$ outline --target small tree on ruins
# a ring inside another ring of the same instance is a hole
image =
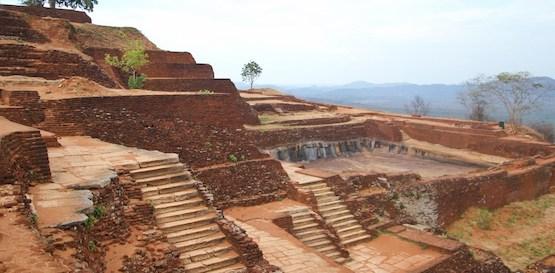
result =
[[[542,99],[550,89],[532,78],[531,79],[530,73],[526,72],[510,73],[505,72],[494,76],[480,76],[470,81],[466,92],[469,94],[477,94],[480,98],[484,98],[490,104],[495,105],[499,104],[503,107],[507,114],[509,122],[517,132],[522,124],[524,115],[538,109],[541,105]]]
[[[262,72],[262,68],[254,61],[250,61],[250,62],[246,64],[243,66],[241,75],[244,82],[246,82],[250,84],[250,89],[253,89],[254,81],[260,76]]]
[[[94,8],[94,6],[98,4],[98,0],[48,0],[48,6],[53,9],[59,6],[68,7],[74,9],[82,9],[87,11],[92,12]],[[25,5],[32,6],[40,6],[40,7],[44,6],[45,0],[22,0],[21,3]]]
[[[144,83],[146,80],[146,75],[138,73],[138,70],[145,65],[149,63],[148,54],[146,54],[143,43],[138,40],[134,40],[136,41],[131,42],[125,50],[121,58],[114,56],[109,55],[111,54],[106,54],[105,61],[109,64],[120,69],[124,72],[130,74],[128,80],[128,87],[132,89],[139,89],[144,87]]]
[[[423,98],[419,96],[415,96],[413,100],[408,104],[405,105],[405,108],[406,112],[412,115],[424,116],[429,114],[430,110],[430,104],[426,102]]]
[[[492,107],[489,102],[487,96],[483,92],[479,92],[471,88],[466,88],[468,89],[459,93],[457,98],[460,104],[462,104],[467,109],[468,113],[468,118],[472,120],[481,121],[485,121],[490,120],[489,112]],[[467,86],[472,86],[472,83],[467,83]]]

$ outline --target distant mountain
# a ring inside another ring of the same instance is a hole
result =
[[[341,85],[312,85],[298,86],[276,85],[257,85],[257,87],[266,87],[273,88],[298,97],[314,101],[340,104],[385,111],[404,113],[406,105],[416,96],[420,96],[431,105],[431,115],[462,118],[466,117],[466,110],[457,100],[458,94],[465,89],[465,84],[425,84],[399,83],[383,83],[379,84],[362,81],[358,81]],[[555,124],[555,91],[545,99],[543,108],[527,117],[528,121],[547,121]],[[537,77],[533,79],[542,85],[551,87],[555,90],[555,79],[547,77]],[[492,111],[495,119],[505,119],[500,107],[496,107],[496,111]]]

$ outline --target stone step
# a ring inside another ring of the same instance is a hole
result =
[[[332,225],[334,225],[337,223],[343,222],[346,221],[353,219],[354,219],[354,217],[353,215],[349,213],[350,214],[338,216],[334,217],[326,218],[326,222]]]
[[[322,212],[322,216],[326,219],[347,215],[350,215],[351,213],[349,210],[345,209],[341,210],[337,210],[329,212],[323,213]]]
[[[170,212],[160,214],[156,214],[156,219],[158,223],[166,223],[171,222],[188,219],[201,216],[206,214],[210,211],[208,207],[203,206],[200,206],[192,208],[189,209]]]
[[[309,237],[314,235],[321,234],[321,229],[320,231],[319,227],[315,226],[315,227],[308,229],[305,230],[300,232],[295,232],[295,234],[297,237],[302,239],[303,238]]]
[[[195,197],[186,200],[174,202],[170,202],[156,205],[154,206],[155,210],[155,213],[166,213],[186,209],[197,206],[204,203],[203,199],[199,197]]]
[[[310,223],[315,222],[313,218],[311,217],[309,218],[303,218],[301,219],[293,218],[293,225],[296,226],[302,226]]]
[[[179,158],[177,154],[166,154],[164,155],[166,156],[157,158],[145,160],[138,163],[141,168],[145,168],[159,166],[163,165],[174,164],[179,162]]]
[[[311,191],[315,194],[319,193],[334,192],[327,187],[324,188],[319,188],[309,190]]]
[[[209,247],[214,246],[225,241],[226,237],[222,232],[217,232],[217,233],[202,237],[175,243],[176,248],[183,253],[187,251],[190,251],[199,249],[203,249]]]
[[[203,248],[195,250],[182,252],[180,258],[184,264],[188,264],[205,260],[215,257],[223,255],[231,250],[232,250],[232,246],[228,242],[224,241],[224,242],[218,244],[211,247]]]
[[[212,258],[198,262],[187,264],[184,265],[186,272],[195,273],[199,273],[212,272],[212,271],[236,264],[239,259],[239,255],[234,252],[230,252],[226,254],[218,257]]]
[[[371,238],[371,236],[367,234],[363,234],[365,235],[361,235],[354,238],[349,239],[344,241],[342,240],[343,245],[347,246],[355,244],[365,240],[367,240]]]
[[[330,189],[327,185],[326,183],[323,183],[319,181],[314,182],[316,183],[312,182],[307,183],[303,184],[300,184],[300,187],[306,190],[307,190],[311,191],[315,189]]]
[[[198,196],[198,191],[194,188],[189,188],[191,189],[182,190],[182,191],[165,194],[161,194],[148,197],[144,198],[146,200],[150,202],[155,205],[156,205],[164,203],[168,203],[190,199],[190,198]]]
[[[319,212],[323,215],[324,214],[333,212],[341,210],[348,209],[346,205],[339,203],[335,204],[337,205],[333,205],[327,206],[323,208],[319,208]]]
[[[335,245],[331,244],[330,245],[324,246],[318,249],[318,253],[319,252],[323,254],[326,255],[333,252],[337,251],[337,249]]]
[[[247,268],[242,264],[241,263],[237,263],[217,270],[213,270],[209,272],[212,273],[233,273],[237,272],[238,273],[247,272]]]
[[[169,183],[181,181],[185,180],[189,180],[191,177],[190,173],[184,170],[182,170],[182,171],[165,175],[155,176],[150,177],[141,179],[137,179],[136,178],[135,183],[139,184],[143,184],[145,186],[156,186]]]
[[[293,222],[295,222],[295,220],[301,220],[308,219],[312,219],[313,217],[311,213],[308,213],[304,214],[297,214],[291,215],[292,217]]]
[[[321,232],[320,234],[302,238],[301,240],[306,244],[314,242],[321,240],[325,240],[329,241],[329,240],[326,235]]]
[[[318,224],[316,223],[311,223],[309,224],[308,224],[300,226],[295,226],[294,225],[293,230],[297,232],[298,231],[305,231],[311,228],[318,227]]]
[[[169,242],[176,243],[191,239],[203,237],[220,232],[220,227],[216,224],[205,225],[200,227],[188,229],[183,230],[174,232],[167,233],[166,237],[167,237]]]
[[[339,222],[331,223],[332,226],[337,230],[342,229],[346,227],[353,226],[353,225],[359,227],[357,228],[362,228],[355,219],[351,219],[353,220],[348,220]]]
[[[341,205],[343,205],[343,201],[342,201],[338,199],[336,200],[335,200],[327,202],[319,202],[318,205],[319,210],[322,211],[322,209],[326,209],[332,206]]]
[[[337,201],[344,202],[340,200],[339,197],[338,197],[334,195],[329,195],[327,196],[316,196],[316,200],[318,204],[323,203],[327,203],[335,201]]]
[[[216,218],[216,213],[209,213],[200,217],[188,219],[172,222],[159,224],[159,228],[167,233],[172,232],[181,231],[185,229],[196,228],[213,223]]]
[[[334,196],[335,198],[336,194],[330,191],[324,191],[326,192],[322,192],[314,193],[314,194],[317,199],[322,198]]]
[[[135,170],[130,171],[131,176],[135,179],[140,179],[152,177],[178,173],[183,172],[185,167],[182,163],[174,163],[176,164],[172,164],[156,166],[146,168],[142,168]]]
[[[330,258],[335,260],[336,259],[342,256],[341,255],[341,254],[337,249],[335,250],[325,254],[325,256],[329,257]]]
[[[360,235],[367,234],[365,230],[361,228],[359,229],[354,229],[348,232],[338,233],[339,236],[342,241],[344,240],[348,240],[352,238],[356,237]]]
[[[162,194],[174,193],[175,192],[182,191],[193,188],[195,182],[192,180],[188,180],[186,181],[176,182],[164,184],[162,185],[145,187],[141,189],[142,193],[144,198]]]
[[[323,239],[325,240],[319,240],[308,243],[306,243],[306,245],[312,248],[314,248],[318,250],[324,248],[329,247],[327,246],[332,245],[331,241],[327,239]]]
[[[362,229],[362,228],[357,222],[357,224],[344,227],[340,229],[336,228],[337,233],[339,234],[351,232],[354,230]]]

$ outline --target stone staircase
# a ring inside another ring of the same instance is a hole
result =
[[[241,272],[246,268],[240,261],[240,255],[235,252],[216,222],[217,216],[214,209],[205,205],[204,201],[194,186],[195,182],[175,156],[170,158],[152,159],[140,163],[140,168],[129,172],[136,183],[140,184],[144,199],[153,205],[157,224],[167,237],[168,241],[173,244],[180,252],[180,258],[187,272],[196,273],[208,272],[213,273]]]
[[[348,258],[342,257],[340,251],[323,229],[319,225],[314,214],[308,209],[304,208],[290,213],[293,221],[293,235],[305,244],[332,259],[337,263],[342,264],[348,261]]]
[[[324,221],[334,229],[338,235],[342,244],[348,246],[359,243],[371,238],[371,237],[358,222],[341,199],[335,195],[331,188],[327,186],[325,182],[318,180],[299,184],[304,189],[313,192],[316,198],[319,212],[324,219]]]

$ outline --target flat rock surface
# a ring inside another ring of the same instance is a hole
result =
[[[90,190],[103,188],[117,177],[117,169],[123,169],[130,170],[139,168],[139,162],[176,158],[177,154],[167,154],[156,151],[150,151],[112,144],[88,137],[63,137],[58,140],[62,146],[49,148],[48,151],[53,183],[36,185],[30,189],[34,208],[38,216],[38,225],[43,226],[60,226],[71,225],[82,222],[87,219],[86,213],[92,211],[93,207],[92,194]]]

